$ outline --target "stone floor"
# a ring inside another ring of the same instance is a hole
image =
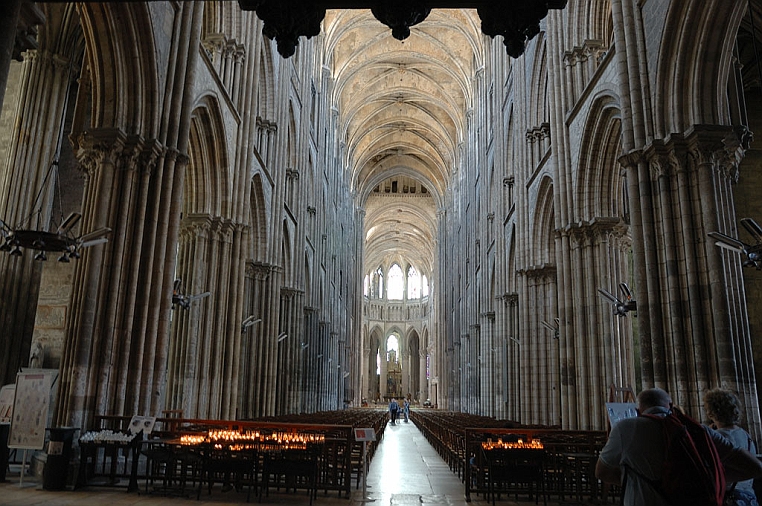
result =
[[[334,492],[325,495],[320,491],[314,506],[357,506],[365,504],[372,506],[433,506],[437,505],[456,506],[486,506],[492,503],[479,496],[472,496],[472,501],[467,503],[464,496],[464,486],[413,424],[398,423],[387,427],[382,441],[371,463],[367,484],[367,492],[363,495],[362,484],[359,490],[354,490],[351,498],[340,497]],[[92,505],[127,506],[173,506],[246,504],[246,493],[233,491],[224,492],[218,487],[209,495],[203,493],[199,501],[192,498],[168,497],[126,492],[122,489],[89,487],[83,490],[54,492],[43,490],[37,479],[33,477],[25,477],[22,486],[18,472],[8,474],[8,481],[0,484],[0,505],[88,506]],[[260,504],[298,506],[309,505],[309,499],[302,492],[296,493],[272,492]],[[518,501],[503,497],[495,506],[514,506],[520,504],[535,504],[534,500]],[[548,506],[561,506],[562,503],[548,501]]]

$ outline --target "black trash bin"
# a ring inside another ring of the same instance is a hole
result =
[[[48,490],[62,490],[66,488],[68,470],[71,453],[73,437],[78,428],[70,427],[58,427],[46,429],[50,432],[50,436],[47,453],[47,461],[44,468],[43,475],[43,489]]]

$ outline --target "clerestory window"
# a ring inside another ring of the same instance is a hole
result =
[[[396,263],[390,268],[388,276],[389,276],[387,290],[387,298],[390,300],[402,300],[404,293],[404,279],[401,267]]]

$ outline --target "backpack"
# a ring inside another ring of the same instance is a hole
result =
[[[693,419],[677,411],[673,411],[666,416],[640,414],[662,424],[665,441],[665,452],[661,479],[653,485],[669,504],[676,506],[722,506],[725,489],[724,469],[717,450],[711,437],[705,428]]]

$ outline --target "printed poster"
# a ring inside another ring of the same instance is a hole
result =
[[[31,373],[23,372],[17,374],[15,393],[10,431],[8,439],[8,448],[14,448],[43,450],[45,441],[45,431],[47,422],[51,387],[51,376],[45,373],[37,372]]]

